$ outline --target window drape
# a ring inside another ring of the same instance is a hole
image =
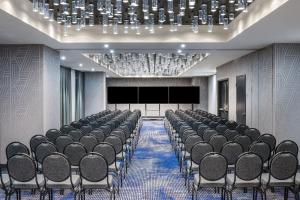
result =
[[[84,103],[85,105],[84,99],[84,95],[85,91],[84,86],[84,73],[79,71],[75,71],[75,77],[76,81],[75,86],[75,106],[75,119],[78,120],[84,117],[85,110]]]
[[[61,121],[61,125],[65,125],[70,123],[71,121],[71,69],[63,67],[61,67],[60,70],[60,107]]]

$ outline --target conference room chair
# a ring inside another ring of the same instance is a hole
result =
[[[235,129],[240,133],[238,134],[243,134],[241,135],[245,134],[245,131],[250,128],[245,124],[238,124],[238,125]]]
[[[219,133],[215,130],[210,128],[208,129],[206,129],[203,134],[202,139],[203,137],[203,141],[209,142],[210,138],[214,135]]]
[[[35,156],[36,164],[38,171],[41,171],[41,165],[44,158],[49,155],[55,152],[57,152],[57,148],[56,147],[53,143],[49,142],[44,142],[40,144],[36,147]]]
[[[249,147],[251,144],[252,143],[251,138],[246,135],[238,135],[234,138],[234,142],[239,143],[243,148],[243,150],[244,152],[248,151]]]
[[[77,142],[74,142],[68,145],[64,148],[63,154],[67,156],[68,160],[70,161],[72,170],[75,170],[75,173],[79,168],[79,164],[81,159],[87,154],[87,150],[86,149],[81,143]]]
[[[217,127],[219,123],[216,121],[212,121],[209,123],[209,127],[213,129],[217,129],[215,128]]]
[[[296,156],[298,156],[298,149],[299,149],[297,144],[293,141],[289,140],[285,140],[283,141],[277,145],[276,150],[275,148],[275,153],[282,152],[289,152],[295,155]]]
[[[100,129],[94,129],[94,130],[90,132],[90,134],[95,136],[97,139],[98,143],[103,142],[105,138],[105,136],[104,132]]]
[[[83,145],[86,149],[88,153],[93,151],[94,147],[98,144],[98,141],[96,137],[92,134],[87,134],[89,135],[85,135],[80,138],[80,143],[83,144]]]
[[[214,134],[216,135],[212,135],[210,138],[209,142],[213,147],[214,151],[220,153],[222,148],[227,141],[227,139],[224,135],[218,134]]]
[[[106,137],[104,141],[105,142],[109,143],[110,144],[114,147],[116,154],[116,160],[120,162],[125,165],[125,169],[127,173],[127,166],[128,168],[127,161],[125,160],[126,158],[125,153],[123,149],[123,144],[121,140],[118,136],[114,135],[109,135],[111,136]]]
[[[252,143],[253,142],[257,140],[260,136],[260,131],[258,129],[254,128],[249,128],[245,130],[244,133],[246,135],[251,138]]]
[[[23,154],[18,154],[9,158],[7,162],[7,168],[9,176],[10,182],[10,187],[12,191],[16,193],[16,196],[17,200],[21,200],[22,191],[25,190],[38,190],[40,193],[40,199],[42,195],[43,197],[43,191],[44,191],[43,187],[45,182],[44,181],[43,175],[39,174],[37,174],[37,169],[34,161],[29,155]]]
[[[77,129],[73,130],[72,130],[68,132],[68,136],[69,135],[72,137],[73,141],[78,142],[79,142],[81,137],[84,135],[81,130]]]
[[[85,200],[86,192],[86,190],[101,189],[108,191],[110,194],[110,199],[115,199],[115,190],[113,182],[113,176],[109,174],[108,165],[106,159],[100,154],[93,152],[86,154],[82,159],[81,159],[79,167],[81,182],[80,180],[81,195],[83,198],[83,200]]]
[[[4,191],[5,195],[5,200],[8,200],[8,198],[11,192],[9,189],[10,183],[8,174],[4,174],[2,169],[0,166],[0,189]]]
[[[84,125],[80,122],[78,121],[74,121],[69,124],[76,129],[80,129],[82,125],[83,126]]]
[[[85,135],[89,133],[93,130],[91,126],[89,125],[84,125],[79,129],[82,131],[83,135]]]
[[[13,156],[17,154],[21,154],[23,153],[29,155],[30,155],[30,152],[27,146],[20,142],[13,142],[9,144],[8,144],[6,148],[6,158],[8,159]]]
[[[235,130],[238,125],[238,123],[232,120],[228,120],[225,124],[229,129],[234,130]]]
[[[46,132],[46,136],[48,140],[49,141],[53,143],[54,145],[56,141],[56,139],[57,137],[61,135],[61,132],[59,130],[55,129],[51,129]]]
[[[62,126],[61,126],[60,130],[61,134],[67,134],[71,131],[76,129],[70,125],[64,125]]]
[[[230,141],[226,143],[225,143],[222,148],[221,150],[221,154],[225,157],[229,166],[228,167],[230,171],[234,168],[234,165],[239,157],[244,151],[243,152],[243,147],[238,143]]]
[[[194,182],[192,188],[192,199],[194,199],[194,192],[196,195],[196,200],[197,198],[197,191],[201,188],[220,188],[221,190],[221,199],[225,199],[226,185],[227,185],[226,181],[226,177],[228,164],[226,158],[222,155],[218,153],[214,152],[212,152],[207,154],[201,159],[199,167],[198,173],[194,174]]]
[[[56,147],[58,151],[58,152],[63,153],[65,147],[73,142],[73,138],[69,135],[61,135],[57,137],[56,140],[55,145],[56,143]]]
[[[47,142],[48,141],[46,137],[43,135],[35,135],[31,137],[30,142],[30,146],[31,154],[34,160],[35,160],[35,153],[36,147],[40,144],[44,142]]]
[[[235,130],[229,129],[227,129],[224,133],[224,135],[227,139],[229,141],[234,141],[234,138],[238,135],[240,134]]]
[[[232,199],[232,191],[237,188],[253,188],[253,194],[252,199],[257,199],[257,193],[260,189],[262,172],[263,172],[263,161],[260,156],[254,153],[250,152],[246,152],[242,154],[241,154],[237,160],[235,164],[234,171],[235,172],[231,174],[227,174],[226,178],[227,186],[227,194],[229,194],[229,196],[230,200]]]
[[[65,189],[69,189],[73,191],[74,193],[74,200],[76,200],[77,195],[80,191],[79,184],[80,186],[80,179],[79,175],[73,175],[71,169],[71,165],[69,161],[66,156],[60,153],[56,152],[51,154],[44,158],[43,162],[42,163],[42,170],[45,182],[45,190],[47,194],[48,192],[49,198],[50,200],[54,199],[53,196],[53,190],[56,189],[64,190]]]
[[[266,192],[268,188],[277,187],[283,187],[284,189],[284,199],[288,199],[289,189],[293,191],[295,195],[295,199],[299,200],[298,187],[295,186],[295,180],[298,168],[298,160],[295,154],[288,152],[279,152],[272,156],[272,157],[270,161],[269,173],[263,173],[261,179],[262,188],[264,199],[266,200],[267,198]]]
[[[222,124],[220,124],[220,121],[216,128],[216,131],[222,134],[224,134],[227,129],[228,131],[228,127],[226,125]]]
[[[264,165],[264,169],[268,169],[270,157],[271,157],[271,150],[270,146],[266,143],[261,141],[257,141],[253,143],[252,143],[249,148],[249,152],[255,153],[255,154],[259,155],[262,159]]]
[[[267,134],[262,134],[257,140],[257,141],[261,141],[267,143],[270,147],[272,152],[275,150],[276,146],[276,137],[275,139],[274,135],[266,133]]]

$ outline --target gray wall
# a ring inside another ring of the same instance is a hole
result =
[[[106,98],[107,100],[106,93],[106,77],[105,73],[101,72],[86,72],[85,75],[85,116],[91,115],[106,109]]]
[[[0,163],[6,163],[5,148],[10,142],[19,141],[29,146],[29,141],[32,136],[36,134],[44,134],[48,128],[57,128],[60,126],[59,97],[59,53],[41,45],[0,45],[0,147]]]

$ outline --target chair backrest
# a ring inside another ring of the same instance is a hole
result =
[[[235,130],[229,129],[227,129],[224,133],[224,135],[227,139],[229,141],[234,141],[234,138],[238,135],[240,134]]]
[[[227,141],[227,139],[224,135],[218,134],[216,134],[212,136],[211,137],[209,141],[209,142],[213,147],[215,152],[219,152],[219,154],[223,146]]]
[[[47,139],[54,144],[55,144],[56,140],[57,137],[61,135],[61,132],[59,130],[55,129],[51,129],[47,131],[46,134]]]
[[[285,152],[283,151],[289,152],[295,155],[296,156],[298,156],[298,145],[293,141],[289,140],[285,140],[283,141],[279,144],[278,145],[275,150],[276,153],[281,152]]]
[[[52,153],[57,152],[57,150],[54,144],[50,142],[44,142],[40,144],[36,147],[35,158],[38,163],[42,163],[42,162],[44,158]]]
[[[94,135],[90,134],[92,135],[85,135],[80,138],[80,143],[84,145],[84,146],[87,150],[87,152],[92,152],[93,148],[98,144],[98,140],[97,139]]]
[[[251,138],[252,143],[253,142],[258,140],[256,139],[258,139],[260,135],[260,131],[258,129],[254,128],[248,128],[250,129],[246,129],[244,132],[244,134]]]
[[[55,142],[58,152],[63,153],[64,148],[69,144],[73,142],[73,140],[71,136],[69,135],[61,135],[57,137],[56,140],[56,144]]]
[[[74,142],[66,146],[64,150],[64,154],[68,157],[68,159],[70,162],[72,166],[79,166],[80,161],[84,155],[85,156],[87,154],[87,150],[86,149],[81,143],[77,142]]]
[[[115,130],[113,131],[112,131],[110,135],[114,135],[119,137],[121,140],[123,145],[124,144],[126,143],[126,136],[124,132],[120,130]]]
[[[76,129],[80,129],[83,124],[81,122],[77,121],[73,121],[70,125]]]
[[[81,131],[82,130],[76,129],[74,130],[72,130],[68,132],[68,136],[69,134],[72,138],[74,140],[72,141],[79,142],[80,138],[84,135]]]
[[[204,131],[207,129],[209,129],[209,126],[203,124],[203,125],[198,126],[197,134],[201,137],[203,138]]]
[[[271,154],[271,150],[270,146],[266,143],[261,141],[262,142],[255,141],[257,142],[252,143],[249,148],[249,152],[251,152],[255,153],[261,157],[264,163],[270,159]]]
[[[63,125],[60,129],[61,133],[64,134],[68,134],[71,130],[75,130],[75,128],[69,125]]]
[[[297,172],[298,166],[298,160],[296,156],[292,153],[288,152],[278,152],[280,153],[276,153],[271,159],[270,164],[270,174],[275,178],[281,180],[283,180],[291,178],[295,176]]]
[[[244,153],[245,152],[248,151],[249,147],[251,144],[252,143],[251,138],[246,135],[238,135],[234,138],[234,142],[236,142],[240,144],[243,148]]]
[[[226,157],[228,164],[231,165],[235,164],[235,163],[238,158],[243,152],[243,148],[239,143],[233,142],[229,142],[225,143],[221,150],[221,154]]]
[[[111,136],[106,137],[104,141],[105,142],[109,143],[110,144],[114,147],[116,154],[120,154],[118,153],[122,152],[123,148],[123,145],[121,139],[117,136],[113,135],[109,135]]]
[[[225,177],[227,173],[227,165],[228,165],[225,157],[219,153],[213,152],[205,155],[200,162],[199,169],[199,174],[204,178],[207,180],[211,181],[215,181],[220,180],[220,179]]]
[[[217,125],[218,127],[218,122],[214,121],[211,121],[209,124],[210,128],[215,129],[216,129]]]
[[[30,143],[30,148],[32,152],[35,152],[36,147],[40,144],[44,142],[46,142],[49,140],[43,135],[35,135],[31,138]]]
[[[266,134],[268,133],[261,135],[258,139],[258,141],[261,141],[266,143],[269,144],[270,147],[272,151],[276,148],[276,137],[275,139],[274,135],[270,134]]]
[[[213,146],[207,142],[202,141],[195,143],[191,150],[191,160],[195,163],[199,165],[201,160],[206,154],[214,151]]]
[[[234,129],[238,126],[237,122],[233,121],[234,120],[230,120],[225,123],[225,124],[229,129],[234,130],[236,130]]]
[[[249,127],[245,124],[240,124],[235,128],[240,134],[244,134],[244,133]]]
[[[7,168],[9,176],[14,180],[16,180],[22,182],[26,182],[30,181],[36,177],[36,167],[34,162],[31,157],[25,154],[18,154],[9,158],[7,162]]]
[[[211,137],[212,136],[216,134],[217,134],[219,133],[215,130],[211,129],[206,129],[203,134],[203,141],[209,142],[209,141]]]
[[[196,144],[198,142],[202,141],[202,138],[200,136],[196,135],[189,135],[185,142],[185,148],[188,153],[191,153],[191,150],[195,143]]]
[[[88,181],[93,182],[98,182],[103,180],[108,177],[108,165],[106,160],[101,154],[93,152],[91,152],[83,157],[80,162],[79,168],[81,177]]]
[[[225,134],[225,131],[229,128],[227,126],[223,124],[219,124],[216,128],[216,131],[223,134],[224,132]]]
[[[235,175],[239,178],[245,181],[249,181],[253,180],[257,178],[262,174],[263,170],[263,162],[260,156],[254,153],[248,152],[241,154],[235,164]]]
[[[89,125],[85,125],[80,128],[80,129],[84,135],[89,133],[93,130],[91,126]]]
[[[27,146],[22,143],[18,142],[13,142],[9,144],[8,144],[6,148],[6,158],[8,159],[13,156],[17,154],[21,154],[23,153],[29,155],[30,155],[30,152]]]
[[[114,147],[110,144],[105,142],[101,142],[101,143],[94,147],[93,152],[99,153],[99,154],[103,155],[106,160],[108,164],[109,165],[113,164],[116,160],[116,153]]]
[[[56,182],[60,182],[64,181],[70,177],[71,177],[71,165],[66,156],[60,153],[53,153],[45,157],[42,163],[42,169],[44,177],[49,180]]]
[[[105,136],[104,132],[100,129],[96,129],[92,131],[91,130],[90,134],[95,136],[97,138],[98,142],[99,143],[104,141],[105,137]]]
[[[184,131],[181,137],[182,143],[185,143],[186,139],[191,135],[197,135],[197,134],[194,130],[188,129]]]

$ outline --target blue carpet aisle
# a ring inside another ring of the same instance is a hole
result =
[[[129,168],[128,173],[124,181],[123,186],[120,190],[120,195],[116,195],[116,199],[129,200],[184,200],[191,199],[191,194],[188,194],[186,187],[184,185],[184,179],[182,175],[179,171],[179,165],[171,146],[169,139],[164,127],[163,121],[144,121],[138,145]],[[198,193],[198,199],[205,200],[219,200],[221,195],[215,194],[213,189],[205,189]],[[109,199],[108,193],[101,190],[99,191],[94,191],[92,195],[86,195],[87,200]],[[244,193],[240,190],[236,190],[233,195],[233,199],[244,200],[248,200],[252,199],[252,192]],[[54,199],[70,200],[73,199],[71,192],[66,191],[62,197],[57,190]],[[268,199],[277,200],[282,200],[283,198],[282,192],[278,193],[272,193],[268,192]],[[37,194],[32,196],[29,192],[23,192],[23,199],[29,200],[34,199],[39,199]],[[0,198],[4,199],[3,193],[0,193]],[[294,199],[292,195],[290,195],[290,199]],[[15,200],[15,195],[11,198]]]

